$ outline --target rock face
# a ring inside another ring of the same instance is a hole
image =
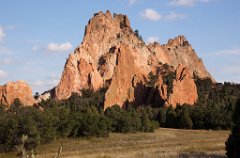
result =
[[[190,72],[188,68],[183,66],[180,64],[179,64],[176,70],[176,76],[174,80],[173,79],[173,84],[172,93],[171,93],[168,101],[168,105],[172,105],[174,108],[177,104],[181,105],[186,104],[192,105],[196,102],[198,97],[197,92],[197,88]]]
[[[145,69],[140,66],[140,63],[138,63],[141,58],[138,56],[140,52],[126,44],[121,44],[118,49],[117,56],[117,62],[114,71],[111,83],[107,92],[106,91],[105,100],[105,108],[109,107],[116,104],[120,105],[124,105],[127,102],[131,102],[136,104],[139,103],[143,103],[142,99],[146,98],[146,95],[144,98],[144,96],[146,89],[144,86],[146,84],[146,80],[145,76],[147,76],[150,70],[151,69]]]
[[[73,92],[81,95],[81,90],[88,89],[95,91],[103,87],[107,88],[105,99],[105,108],[109,107],[115,104],[123,106],[129,103],[136,105],[158,103],[176,106],[176,104],[188,104],[193,105],[197,98],[197,92],[193,77],[204,78],[210,78],[214,80],[205,68],[201,60],[199,59],[189,43],[184,36],[179,36],[175,39],[171,39],[166,45],[161,45],[157,43],[146,45],[141,39],[137,33],[132,30],[130,23],[126,15],[116,14],[112,15],[108,10],[106,13],[100,12],[94,15],[86,27],[83,41],[68,58],[60,81],[55,90],[55,97],[59,100],[68,99]],[[165,79],[170,70],[162,68],[168,64],[171,68],[171,72],[176,72],[172,85],[172,90],[169,91],[170,87]],[[152,82],[149,74],[153,74],[157,79],[154,84],[148,84]]]
[[[36,102],[33,97],[32,94],[32,90],[28,84],[26,82],[22,81],[17,81],[15,82],[10,82],[2,86],[0,86],[0,103],[8,106],[12,104],[16,98],[19,98],[23,105],[27,106],[32,105]]]

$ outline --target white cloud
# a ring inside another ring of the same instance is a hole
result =
[[[72,44],[69,42],[65,42],[67,43],[50,43],[46,46],[35,45],[32,47],[32,51],[35,52],[40,52],[38,51],[47,52],[45,51],[50,52],[65,52],[70,50],[71,48],[72,50]]]
[[[176,20],[181,19],[179,20],[184,19],[187,17],[185,14],[183,14],[177,13],[173,12],[170,13],[164,16],[164,19],[169,20]]]
[[[67,51],[73,48],[72,47],[72,46],[70,42],[65,42],[67,43],[59,43],[61,44],[55,43],[49,43],[47,47],[48,52],[49,51],[56,52],[60,52]]]
[[[130,5],[134,5],[132,4],[136,3],[137,0],[128,0],[128,4]]]
[[[2,27],[0,27],[0,43],[6,35]]]
[[[147,43],[153,43],[158,41],[160,39],[157,37],[152,37],[154,36],[150,37],[147,39]]]
[[[163,20],[167,20],[171,21],[176,20],[181,20],[186,18],[187,16],[185,14],[181,14],[179,13],[173,12],[166,14],[161,14],[156,11],[152,9],[146,9],[140,14],[143,18],[154,21]]]
[[[201,2],[206,2],[204,3],[209,2],[211,1],[209,0],[170,0],[169,5],[175,6],[179,6],[190,7],[196,5],[196,3]]]
[[[148,9],[150,8],[146,9],[140,14],[143,18],[150,20],[155,21],[156,21],[160,20],[162,17],[158,12],[153,9]]]
[[[6,78],[8,75],[5,71],[1,70],[0,71],[0,78]]]

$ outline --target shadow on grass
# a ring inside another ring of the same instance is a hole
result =
[[[179,156],[179,158],[226,158],[226,156],[214,154],[210,154],[200,153],[194,153],[190,152],[192,153],[181,153]]]

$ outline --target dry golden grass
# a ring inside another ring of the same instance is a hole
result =
[[[213,157],[220,158],[225,157],[225,146],[224,144],[230,132],[226,131],[216,131],[194,130],[185,130],[167,129],[161,128],[152,133],[117,134],[111,133],[109,138],[75,139],[77,140],[69,139],[62,139],[57,141],[50,144],[40,146],[36,149],[38,153],[38,158],[51,158],[55,156],[59,147],[62,142],[63,148],[62,157],[67,158],[80,158],[78,157],[87,158],[158,158],[181,157]],[[0,154],[0,157],[14,157],[15,152],[8,154]]]

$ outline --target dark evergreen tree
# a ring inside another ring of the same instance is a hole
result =
[[[227,151],[226,155],[230,158],[239,158],[240,156],[240,99],[239,99],[236,105],[235,110],[233,116],[233,125],[231,133],[225,144],[226,144],[226,151]]]
[[[176,111],[177,116],[176,119],[176,125],[178,128],[185,129],[192,129],[193,124],[191,119],[189,115],[189,114],[191,107],[187,105],[182,105],[184,106],[177,106],[175,111]]]
[[[176,124],[176,119],[177,115],[173,108],[171,107],[173,106],[170,106],[167,111],[166,116],[166,127],[171,128],[176,128],[177,127]]]

